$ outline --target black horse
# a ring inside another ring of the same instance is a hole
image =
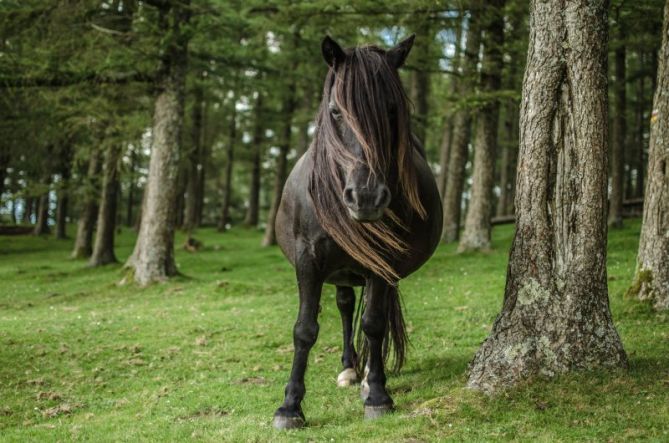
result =
[[[319,306],[323,283],[336,284],[336,298],[343,325],[343,370],[338,379],[339,386],[355,383],[362,366],[366,364],[363,394],[366,418],[375,418],[393,409],[393,402],[385,387],[384,363],[390,346],[394,349],[395,366],[398,370],[404,360],[406,337],[397,285],[399,280],[417,270],[434,252],[441,236],[442,208],[435,181],[425,159],[423,149],[410,131],[409,104],[398,74],[413,44],[413,35],[387,52],[375,45],[344,50],[328,36],[322,41],[322,53],[330,69],[326,77],[314,140],[306,154],[298,161],[286,182],[276,222],[277,240],[284,254],[295,267],[299,291],[299,314],[293,330],[294,356],[290,379],[285,389],[285,400],[274,416],[274,427],[281,429],[301,427],[305,422],[301,402],[305,394],[304,378],[309,352],[317,339]],[[364,333],[360,360],[353,343],[353,322],[355,302],[354,286],[363,286],[361,328]]]

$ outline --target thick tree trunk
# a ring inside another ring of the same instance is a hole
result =
[[[439,174],[437,182],[439,194],[443,200],[446,183],[450,152],[453,138],[453,114],[449,111],[447,111],[442,134],[442,138],[440,146],[439,157]],[[462,13],[457,22],[456,29],[455,48],[453,57],[451,63],[451,69],[453,73],[450,79],[451,83],[450,87],[452,97],[455,98],[458,94],[459,70],[462,57],[461,51],[462,27]]]
[[[232,194],[232,181],[234,154],[234,149],[237,139],[237,121],[236,98],[233,98],[232,103],[228,134],[229,139],[226,151],[226,165],[224,173],[224,181],[222,193],[221,215],[219,219],[218,226],[218,231],[225,231],[230,221],[229,213]]]
[[[95,267],[117,262],[114,250],[114,238],[116,223],[117,208],[119,181],[118,174],[119,158],[121,154],[121,150],[118,145],[112,144],[107,148],[105,156],[103,171],[103,181],[98,213],[97,220],[97,227],[93,251],[89,261],[90,266]]]
[[[75,241],[74,248],[71,255],[72,258],[88,258],[92,253],[92,243],[94,228],[98,210],[97,200],[98,178],[101,168],[100,153],[96,150],[91,154],[88,165],[86,191],[84,195],[84,203],[79,216]]]
[[[277,162],[276,172],[273,190],[273,200],[268,215],[266,228],[264,237],[262,241],[262,246],[270,246],[276,244],[275,228],[275,222],[277,213],[281,200],[283,189],[287,175],[287,156],[290,146],[292,127],[292,119],[294,112],[295,104],[291,94],[292,87],[287,90],[284,98],[282,108],[282,113],[284,120],[283,132]]]
[[[648,172],[644,203],[643,216],[636,271],[633,284],[628,293],[643,300],[649,300],[656,309],[669,309],[669,0],[665,4],[661,46],[657,76],[657,83],[651,120]]]
[[[183,225],[190,238],[193,230],[198,227],[198,212],[200,179],[200,169],[204,167],[201,162],[202,146],[203,111],[204,93],[201,85],[196,85],[194,92],[194,101],[192,111],[191,146],[188,162],[188,166],[184,221]]]
[[[190,13],[189,9],[190,1],[185,0],[171,7],[171,29],[165,31],[169,38],[163,62],[163,74],[160,84],[160,91],[155,102],[153,122],[153,142],[143,206],[141,224],[134,251],[127,264],[134,272],[134,280],[141,285],[163,280],[177,273],[174,257],[175,203],[177,195],[177,178],[179,170],[180,143],[183,120],[185,77],[187,70],[187,40],[183,29],[187,24]]]
[[[245,222],[246,226],[254,227],[258,225],[259,215],[259,206],[261,179],[261,154],[263,150],[264,131],[263,104],[262,94],[259,92],[255,106],[255,118],[252,145],[253,143],[253,149],[251,161],[251,177],[250,184],[249,203],[246,215]]]
[[[474,146],[474,158],[472,190],[465,222],[464,232],[459,244],[459,252],[490,249],[491,227],[491,221],[493,205],[493,189],[495,178],[495,164],[499,119],[499,102],[497,98],[491,98],[489,102],[480,107],[477,116],[477,122]],[[492,96],[499,92],[501,86],[502,58],[502,48],[504,41],[504,6],[505,0],[492,0],[487,3],[484,49],[481,72],[481,91]]]
[[[607,99],[606,57],[607,53],[607,0],[583,0],[567,2],[563,0],[533,0],[531,8],[529,50],[523,88],[520,123],[521,128],[516,203],[516,233],[510,254],[503,308],[495,322],[492,331],[470,364],[468,386],[491,393],[534,376],[552,376],[572,370],[626,366],[626,356],[612,320],[609,308],[606,271]]]
[[[623,228],[622,214],[623,210],[624,162],[624,148],[626,141],[626,69],[625,31],[625,27],[621,22],[619,6],[616,13],[616,24],[618,31],[619,44],[615,51],[614,67],[615,72],[614,91],[614,107],[615,111],[612,122],[611,153],[611,191],[609,197],[608,225],[613,228]]]
[[[458,240],[461,217],[461,209],[465,178],[465,170],[471,133],[471,112],[465,108],[458,111],[454,117],[452,141],[449,154],[448,166],[443,201],[443,222],[442,241],[451,242]],[[481,34],[480,25],[481,5],[477,0],[472,2],[471,13],[463,64],[462,79],[458,83],[458,95],[460,99],[467,98],[472,91],[477,72],[477,65],[479,58],[480,40]]]

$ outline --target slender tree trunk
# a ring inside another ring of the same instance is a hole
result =
[[[136,196],[136,179],[135,174],[137,167],[137,147],[133,146],[129,153],[130,160],[129,171],[129,180],[126,210],[125,225],[128,227],[132,227],[134,223],[133,212]]]
[[[453,117],[452,113],[448,112],[445,119],[440,147],[439,162],[439,174],[437,183],[439,194],[443,200],[445,189],[450,153],[450,149],[452,145],[453,137]],[[459,71],[462,57],[461,50],[461,42],[463,33],[462,26],[462,13],[457,22],[456,27],[455,49],[451,64],[451,69],[453,73],[450,79],[451,83],[450,87],[453,100],[457,96],[459,88],[458,84],[459,80]]]
[[[119,158],[121,154],[121,150],[119,146],[115,144],[111,144],[106,151],[103,172],[103,181],[97,220],[97,227],[93,251],[89,261],[90,266],[95,267],[117,262],[114,250],[114,238],[116,223],[118,192],[119,185],[118,172]]]
[[[454,117],[452,143],[450,148],[447,174],[443,200],[443,222],[442,241],[451,242],[458,240],[461,217],[461,209],[465,178],[465,170],[471,133],[471,112],[466,108],[458,111]],[[479,58],[480,40],[481,34],[480,25],[481,5],[478,0],[473,0],[471,8],[471,15],[463,64],[462,78],[459,82],[458,95],[461,99],[469,96],[472,91],[477,71],[477,65]]]
[[[641,232],[635,277],[628,294],[652,302],[654,307],[659,310],[669,309],[669,0],[665,4],[661,47],[651,122],[648,171]]]
[[[236,98],[233,98],[229,125],[229,140],[226,152],[226,163],[222,196],[221,215],[219,220],[218,229],[220,231],[225,231],[230,220],[229,213],[230,206],[232,195],[232,181],[234,154],[234,149],[237,139],[237,121]]]
[[[499,102],[497,98],[492,98],[489,102],[483,105],[478,111],[476,132],[474,146],[474,161],[472,191],[465,223],[464,231],[459,246],[458,251],[486,250],[490,248],[491,228],[491,221],[493,205],[493,189],[495,178],[495,164],[499,119]],[[493,95],[499,92],[501,86],[502,58],[502,48],[504,41],[504,6],[505,0],[492,0],[487,3],[484,49],[481,72],[481,89],[483,93]]]
[[[22,216],[22,224],[31,224],[32,222],[31,218],[32,218],[33,209],[35,200],[33,197],[25,197],[24,202],[24,210]]]
[[[491,333],[479,350],[470,365],[468,386],[491,393],[537,375],[549,377],[572,370],[626,366],[626,356],[612,320],[609,308],[606,271],[607,147],[607,0],[579,0],[566,3],[562,0],[533,0],[531,6],[529,50],[523,88],[520,122],[521,127],[516,204],[516,232],[510,255],[503,308],[495,322]]]
[[[614,103],[615,112],[612,123],[611,170],[611,191],[609,197],[609,204],[608,225],[613,228],[623,228],[623,223],[622,213],[623,209],[624,163],[624,147],[626,140],[626,121],[625,117],[626,109],[626,52],[624,44],[625,40],[625,26],[621,23],[620,12],[620,6],[616,11],[616,24],[618,31],[619,44],[615,51],[615,59]]]
[[[418,30],[417,45],[413,51],[413,58],[416,68],[411,73],[410,96],[415,108],[412,131],[425,147],[426,141],[428,123],[429,107],[430,81],[429,64],[433,59],[430,54],[430,49],[434,35],[429,26],[429,22],[425,21]]]
[[[298,134],[299,138],[296,144],[297,158],[299,158],[309,149],[311,138],[309,135],[309,128],[314,111],[312,108],[312,104],[314,99],[312,88],[306,87],[304,94],[300,113],[301,113],[299,125],[299,130]]]
[[[9,165],[10,160],[9,149],[5,146],[0,146],[0,204],[2,201],[2,196],[5,190],[5,180],[7,176],[7,169]]]
[[[192,232],[198,225],[198,220],[199,186],[200,170],[203,166],[201,162],[202,143],[203,110],[204,92],[201,85],[197,85],[194,90],[194,101],[192,111],[191,148],[188,160],[189,165],[187,179],[184,224],[184,228],[188,233],[189,239],[192,234]]]
[[[67,218],[69,203],[69,185],[71,174],[71,148],[68,144],[62,151],[60,160],[61,164],[61,180],[57,196],[56,225],[55,235],[56,239],[66,239],[67,237],[66,229],[67,225]]]
[[[88,258],[92,253],[92,243],[94,228],[98,210],[97,200],[98,178],[101,169],[100,152],[97,150],[91,154],[88,165],[87,176],[86,191],[84,194],[84,203],[79,216],[75,241],[74,248],[71,255],[72,258]]]
[[[645,148],[644,135],[646,123],[645,114],[645,76],[640,75],[637,84],[637,141],[636,139],[638,149],[636,185],[635,190],[635,197],[639,198],[643,197],[644,190],[645,166]]]
[[[264,237],[262,241],[263,246],[276,245],[275,222],[282,195],[283,189],[287,175],[287,154],[289,149],[291,138],[292,121],[295,105],[294,101],[290,92],[293,88],[289,88],[283,101],[282,109],[282,113],[284,120],[282,139],[277,160],[277,164],[275,180],[273,190],[273,200],[268,215],[266,228]]]
[[[190,0],[184,0],[172,5],[169,12],[172,16],[170,27],[166,32],[168,39],[166,51],[163,60],[162,77],[159,84],[160,90],[155,102],[153,122],[153,141],[140,228],[134,251],[126,265],[134,270],[134,280],[141,285],[164,280],[178,272],[174,258],[175,204],[177,193],[176,183],[179,170],[180,143],[183,119],[185,80],[187,69],[187,48],[188,42],[183,28],[187,26],[190,16]]]
[[[259,206],[261,179],[261,153],[263,150],[264,130],[263,109],[263,101],[262,94],[258,93],[255,106],[255,117],[253,139],[253,150],[251,162],[251,178],[250,185],[249,204],[245,220],[246,226],[254,227],[258,225],[259,217]]]
[[[46,189],[43,194],[38,197],[38,201],[36,223],[33,232],[34,235],[41,235],[50,233],[50,228],[48,224],[50,199],[51,171],[51,163],[50,159],[53,150],[50,146],[47,150],[46,155],[42,162],[43,175],[41,182]]]

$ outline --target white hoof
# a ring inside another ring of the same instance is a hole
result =
[[[358,383],[358,377],[356,371],[352,368],[347,368],[342,371],[338,376],[337,381],[337,387],[346,387],[351,386]]]

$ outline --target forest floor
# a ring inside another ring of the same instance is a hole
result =
[[[362,421],[363,410],[357,387],[337,389],[335,381],[340,369],[341,329],[332,286],[324,288],[319,338],[310,356],[304,410],[309,425],[301,431],[277,432],[271,426],[273,412],[281,403],[292,357],[291,332],[298,306],[293,271],[277,248],[261,249],[259,232],[239,229],[222,234],[204,228],[197,233],[205,248],[195,254],[178,249],[177,260],[183,276],[144,289],[118,284],[124,275],[120,264],[90,270],[83,261],[68,260],[72,242],[22,236],[0,238],[0,440],[5,441],[314,441],[488,441],[493,439],[527,441],[621,441],[631,439],[669,441],[669,315],[653,313],[648,306],[622,296],[633,274],[640,222],[628,220],[626,229],[610,234],[608,264],[612,312],[630,359],[629,372],[575,374],[548,381],[540,379],[491,399],[465,388],[467,363],[487,334],[501,305],[512,226],[495,228],[493,252],[482,254],[456,254],[454,246],[441,246],[429,264],[401,283],[412,344],[407,364],[400,375],[389,376],[388,385],[396,404],[396,413],[375,421]],[[124,260],[131,251],[135,235],[126,228],[117,240],[117,255]]]

